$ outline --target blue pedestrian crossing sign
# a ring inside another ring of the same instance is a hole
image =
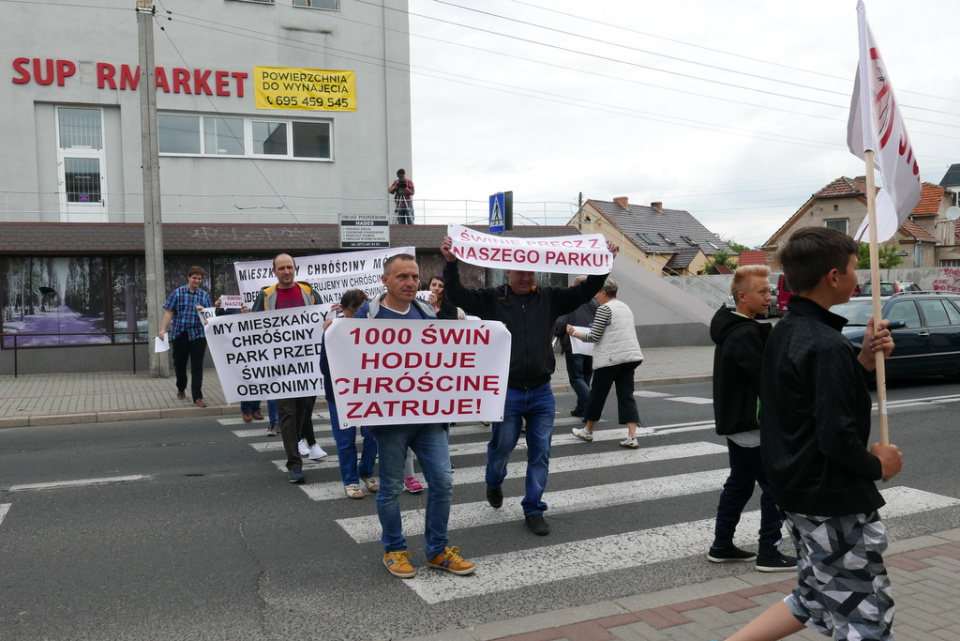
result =
[[[489,196],[489,230],[491,233],[498,232],[503,232],[505,229],[505,197],[503,191]]]

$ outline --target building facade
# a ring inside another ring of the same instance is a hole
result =
[[[98,0],[86,3],[50,0],[12,5],[0,27],[0,83],[7,122],[0,135],[5,152],[0,161],[0,287],[3,339],[0,343],[0,373],[11,373],[15,338],[19,349],[48,348],[25,361],[67,371],[131,353],[131,344],[146,343],[146,306],[144,301],[142,127],[141,92],[148,83],[140,68],[139,15],[153,22],[160,196],[167,264],[165,291],[185,283],[184,267],[196,263],[208,266],[208,290],[228,280],[216,267],[287,250],[294,236],[312,241],[301,253],[339,251],[337,244],[312,244],[319,228],[334,227],[340,213],[393,213],[393,200],[385,191],[400,166],[412,171],[408,17],[406,0],[167,0],[155,4],[141,0]]]

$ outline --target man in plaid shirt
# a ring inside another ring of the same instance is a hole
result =
[[[174,290],[168,297],[164,305],[165,312],[158,337],[162,340],[169,326],[176,378],[177,394],[178,399],[184,399],[187,380],[186,366],[189,359],[191,366],[191,388],[193,403],[200,407],[206,407],[202,392],[203,363],[206,350],[206,342],[203,325],[197,312],[198,308],[213,307],[214,305],[209,294],[200,288],[205,272],[201,266],[191,266],[188,271],[188,284]]]

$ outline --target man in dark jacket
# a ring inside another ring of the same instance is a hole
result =
[[[517,443],[524,423],[528,460],[525,495],[521,503],[528,528],[536,535],[549,535],[549,526],[542,516],[548,505],[542,500],[548,476],[550,449],[555,413],[555,401],[550,383],[555,367],[552,340],[556,317],[573,311],[591,299],[603,286],[607,275],[592,275],[578,285],[569,287],[536,286],[536,272],[507,270],[509,285],[479,289],[465,289],[460,280],[457,257],[451,252],[452,238],[446,237],[441,249],[446,261],[443,276],[447,298],[467,313],[485,319],[502,321],[511,334],[511,354],[503,422],[493,423],[486,470],[487,500],[494,509],[502,506],[502,486],[509,458]],[[608,249],[616,256],[617,246],[608,242]]]
[[[575,408],[570,412],[572,416],[583,418],[589,397],[592,374],[592,356],[585,354],[577,354],[573,352],[571,345],[571,339],[567,332],[567,324],[576,327],[590,327],[600,303],[595,298],[582,305],[573,312],[559,317],[556,322],[554,332],[559,340],[561,351],[564,355],[567,373],[570,384],[577,397]],[[574,281],[575,286],[586,280],[586,276],[580,275]]]
[[[861,348],[858,352],[840,332],[846,319],[829,311],[831,306],[848,301],[856,285],[857,242],[837,230],[825,227],[808,227],[792,233],[779,258],[792,291],[787,314],[772,330],[764,352],[761,383],[761,447],[765,470],[773,496],[786,517],[789,531],[798,551],[798,585],[791,594],[759,615],[727,641],[774,641],[809,627],[835,639],[892,640],[893,602],[889,580],[882,556],[887,546],[886,530],[877,510],[884,504],[875,482],[892,479],[902,468],[902,455],[895,445],[876,443],[869,447],[871,400],[866,383],[866,373],[874,371],[877,351],[889,355],[894,346],[886,321],[870,319]]]
[[[731,292],[736,305],[736,313],[723,306],[714,315],[710,326],[711,338],[716,343],[713,371],[713,402],[717,434],[726,437],[731,472],[724,485],[718,505],[714,541],[708,553],[708,560],[715,563],[746,561],[756,558],[755,569],[764,572],[788,571],[796,568],[796,558],[782,554],[778,548],[781,538],[782,521],[766,480],[760,450],[760,433],[757,419],[763,349],[772,326],[754,320],[755,315],[765,312],[772,299],[769,278],[770,268],[764,265],[750,265],[737,268],[731,284]],[[744,508],[758,483],[761,490],[761,521],[759,533],[759,553],[755,555],[734,545],[733,538]]]

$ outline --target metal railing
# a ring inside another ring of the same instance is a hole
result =
[[[133,373],[137,373],[136,358],[136,346],[147,344],[147,341],[137,342],[135,336],[143,331],[118,331],[116,332],[105,332],[41,333],[0,333],[0,340],[4,350],[12,349],[14,354],[14,377],[18,376],[19,351],[25,349],[38,349],[60,347],[85,347],[122,346],[127,344],[115,342],[114,337],[118,335],[133,335],[134,339],[130,341],[132,359]],[[110,342],[98,343],[42,345],[35,345],[21,348],[18,344],[18,338],[24,339],[44,336],[62,337],[67,336],[81,336],[110,337]],[[9,337],[13,339],[13,348],[7,347]]]

